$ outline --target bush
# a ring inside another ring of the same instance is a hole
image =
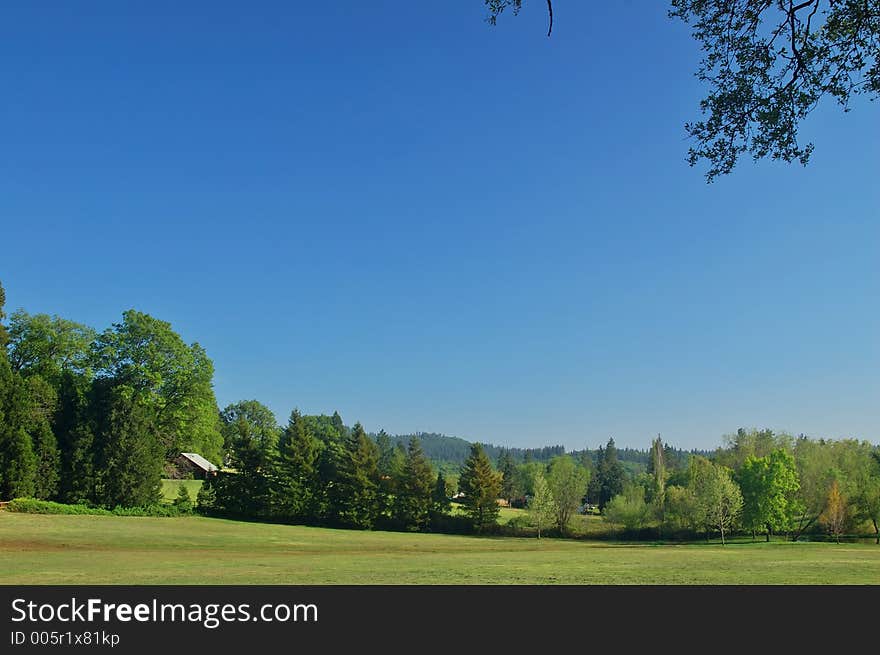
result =
[[[7,507],[7,511],[14,512],[36,514],[90,515],[109,515],[112,513],[105,509],[89,507],[88,505],[82,504],[70,505],[48,501],[29,498],[17,498],[10,501]]]
[[[160,505],[152,505],[144,507],[117,507],[112,510],[80,504],[71,505],[29,498],[18,498],[11,501],[7,507],[8,511],[13,512],[36,514],[69,515],[98,515],[168,517],[180,516],[181,512],[176,506]]]

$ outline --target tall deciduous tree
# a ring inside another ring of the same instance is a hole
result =
[[[535,477],[533,483],[533,493],[528,504],[528,511],[532,521],[535,525],[537,529],[537,538],[541,539],[541,533],[556,523],[557,519],[557,505],[550,488],[542,472],[539,471]]]
[[[552,459],[549,465],[546,480],[552,494],[556,507],[556,526],[561,534],[565,534],[568,529],[571,519],[577,511],[586,493],[589,481],[589,472],[583,467],[577,464],[573,458],[567,455],[561,455]]]
[[[820,516],[819,521],[835,539],[838,544],[840,543],[840,536],[844,533],[849,517],[847,503],[842,493],[837,479],[834,479],[830,486],[825,506]]]
[[[692,462],[691,484],[696,502],[696,508],[701,520],[707,528],[707,539],[710,529],[717,529],[720,533],[722,545],[726,544],[726,535],[736,524],[741,514],[743,501],[740,489],[733,479],[730,469],[716,465],[702,457],[693,457]]]
[[[500,508],[497,501],[501,491],[501,476],[493,470],[490,462],[481,444],[475,442],[471,447],[470,454],[461,472],[459,480],[459,491],[464,494],[463,503],[465,511],[475,530],[482,531],[495,525],[499,514]]]
[[[748,456],[737,475],[743,498],[743,509],[742,520],[743,526],[754,534],[759,530],[764,531],[768,542],[771,534],[781,532],[789,529],[799,509],[795,497],[799,484],[794,458],[787,451],[779,449],[764,457]]]
[[[176,457],[183,450],[196,451],[212,461],[220,461],[222,447],[217,408],[212,386],[213,364],[198,342],[188,346],[168,323],[134,310],[129,310],[123,313],[123,320],[101,334],[95,341],[94,350],[98,376],[130,387],[155,413],[158,431],[168,458]]]
[[[14,371],[27,375],[39,375],[56,387],[60,384],[61,375],[65,370],[88,376],[92,363],[91,345],[96,337],[96,332],[90,327],[62,318],[45,314],[30,315],[22,309],[13,313],[10,318],[9,335],[9,358]]]
[[[867,443],[862,443],[860,447],[860,457],[856,464],[856,469],[851,477],[852,497],[858,519],[871,522],[875,533],[875,541],[880,546],[880,447],[873,447]]]

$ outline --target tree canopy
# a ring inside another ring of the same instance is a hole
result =
[[[755,160],[765,158],[807,164],[815,146],[800,141],[798,131],[804,119],[827,97],[849,112],[853,96],[862,95],[875,100],[880,94],[880,0],[671,0],[670,16],[688,24],[703,53],[695,75],[709,88],[699,107],[703,118],[685,124],[685,130],[693,143],[688,152],[689,164],[707,163],[706,178],[708,182],[732,171],[742,156],[749,155]],[[517,15],[523,0],[484,0],[491,25],[507,10]],[[546,1],[552,32],[553,6]]]

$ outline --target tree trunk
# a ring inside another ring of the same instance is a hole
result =
[[[876,539],[875,543],[880,546],[880,526],[878,526],[878,523],[876,519],[872,519],[873,524],[874,526]]]
[[[720,530],[722,546],[726,545],[725,544],[725,539],[723,522],[720,526]]]

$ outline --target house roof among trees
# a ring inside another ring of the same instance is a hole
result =
[[[216,466],[200,455],[196,453],[181,453],[181,455],[198,467],[207,472],[213,472],[218,470]]]

